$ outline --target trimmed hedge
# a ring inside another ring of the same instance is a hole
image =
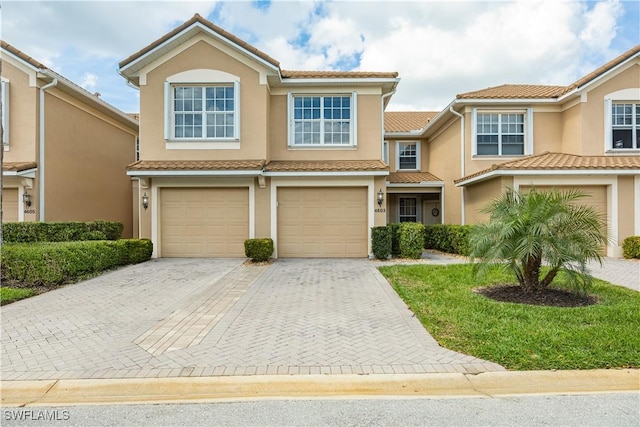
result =
[[[258,239],[249,239],[244,241],[245,255],[253,261],[256,262],[267,261],[272,255],[274,251],[274,244],[272,238],[260,238]]]
[[[469,243],[469,236],[473,229],[472,225],[452,225],[437,224],[425,226],[424,241],[424,247],[427,249],[435,249],[443,252],[468,256],[470,252]]]
[[[399,236],[400,256],[403,258],[409,258],[416,259],[421,258],[424,247],[424,224],[411,222],[400,223],[399,232]]]
[[[631,236],[624,239],[622,247],[623,249],[623,256],[628,259],[635,258],[640,258],[640,236]]]
[[[391,227],[385,226],[379,226],[375,227],[372,227],[371,231],[372,245],[372,251],[374,256],[378,259],[387,259],[391,254],[392,248]]]
[[[124,225],[120,222],[106,221],[99,220],[90,222],[7,222],[2,224],[3,236],[4,242],[9,243],[61,242],[68,241],[99,240],[117,240],[121,238]]]
[[[112,268],[123,265],[140,263],[150,259],[153,250],[152,241],[145,239],[124,239],[115,241],[95,241],[24,243],[6,244],[1,247],[1,273],[3,285],[20,284],[24,286],[45,285],[56,285],[70,283]]]

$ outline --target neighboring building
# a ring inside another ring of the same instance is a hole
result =
[[[4,151],[2,201],[3,221],[79,221],[102,220],[121,221],[124,225],[123,236],[134,235],[132,210],[133,196],[131,179],[126,176],[126,166],[135,160],[135,148],[138,131],[138,122],[62,76],[2,40],[0,50],[2,66],[3,147]]]
[[[272,237],[279,257],[366,257],[370,252],[370,227],[386,224],[386,214],[377,202],[379,190],[384,197],[388,167],[382,160],[383,111],[398,83],[397,73],[283,71],[276,60],[196,14],[182,25],[120,63],[120,73],[132,84],[140,87],[140,160],[128,166],[128,175],[139,179],[140,236],[151,238],[154,243],[154,257],[209,257],[244,256],[243,241],[248,238]]]
[[[556,187],[562,189],[577,188],[590,195],[584,202],[595,206],[606,218],[610,243],[607,249],[608,256],[621,256],[621,243],[627,236],[640,235],[640,46],[636,46],[569,86],[505,85],[460,95],[440,113],[386,113],[385,129],[391,172],[419,165],[414,171],[389,176],[388,193],[402,191],[395,197],[389,196],[389,222],[415,220],[430,224],[439,214],[443,223],[471,224],[487,220],[478,210],[508,188],[520,189]],[[439,200],[440,206],[434,211],[435,200]]]

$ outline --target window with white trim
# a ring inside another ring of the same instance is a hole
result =
[[[419,160],[420,153],[419,144],[415,142],[397,142],[396,150],[397,170],[419,170],[420,158]]]
[[[399,197],[398,222],[418,222],[417,211],[417,197]]]
[[[518,113],[479,112],[476,114],[475,139],[476,156],[516,156],[525,154],[525,113]]]
[[[190,85],[172,85],[172,130],[171,138],[177,140],[238,140],[237,93],[237,85],[233,84],[219,84],[202,86]]]
[[[611,135],[612,149],[640,149],[640,103],[612,103],[611,108]]]
[[[9,142],[9,82],[2,79],[0,89],[1,93],[2,113],[2,123],[3,133],[2,140],[3,146],[8,146]]]
[[[328,95],[300,95],[290,94],[289,105],[290,126],[289,135],[289,146],[345,146],[356,145],[355,125],[356,109],[355,93],[346,95],[342,94]]]

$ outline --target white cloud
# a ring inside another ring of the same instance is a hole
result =
[[[91,91],[95,90],[99,77],[91,73],[86,72],[83,76],[81,83],[80,81],[80,86],[86,90]]]

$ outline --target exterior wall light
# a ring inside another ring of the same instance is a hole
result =
[[[381,189],[380,189],[378,193],[377,194],[377,202],[379,206],[383,206],[382,205],[384,201],[384,194]]]
[[[142,205],[145,210],[148,208],[149,204],[149,198],[145,191],[141,199]]]
[[[23,192],[23,201],[25,208],[27,208],[31,207],[32,203],[31,199],[31,195],[25,192],[24,194]]]

